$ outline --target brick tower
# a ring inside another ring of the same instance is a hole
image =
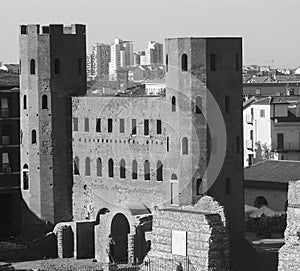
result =
[[[21,25],[20,30],[20,59],[21,65],[20,96],[21,143],[21,180],[22,194],[26,207],[23,213],[23,220],[25,224],[36,224],[47,222],[54,224],[60,221],[72,220],[72,111],[71,96],[84,95],[86,91],[86,38],[84,25],[73,25],[69,26],[57,25],[52,25],[40,27],[39,25]]]
[[[244,215],[243,211],[244,201],[243,183],[242,118],[242,42],[241,38],[172,38],[166,40],[166,78],[167,90],[166,97],[174,108],[169,115],[169,123],[177,132],[176,139],[170,138],[171,150],[168,168],[170,169],[177,163],[178,186],[175,190],[178,194],[178,205],[184,205],[195,204],[203,194],[208,194],[225,206],[230,236],[231,259],[235,270],[239,270],[244,236]],[[181,145],[181,154],[180,161],[173,161],[171,157],[176,157],[176,148],[172,148],[172,144],[178,144],[178,137]],[[174,191],[171,185],[171,199]]]

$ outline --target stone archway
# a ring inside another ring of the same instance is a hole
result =
[[[128,261],[128,235],[130,232],[130,226],[126,216],[121,213],[117,213],[113,218],[111,224],[111,230],[110,237],[112,240],[110,246],[110,251],[112,259],[110,259],[118,263],[127,263]]]

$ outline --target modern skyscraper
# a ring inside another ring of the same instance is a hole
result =
[[[92,50],[91,61],[92,67],[91,67],[94,74],[93,76],[98,78],[101,79],[108,75],[109,73],[110,52],[110,44],[96,43],[92,46]]]
[[[124,41],[120,39],[115,39],[115,41],[110,47],[110,52],[111,56],[109,64],[109,76],[110,80],[115,81],[116,79],[116,71],[121,67],[128,67],[133,65],[133,45],[132,41]]]
[[[162,64],[163,62],[163,44],[161,44],[155,41],[149,41],[148,44],[148,49],[147,47],[145,51],[146,55],[146,64]]]

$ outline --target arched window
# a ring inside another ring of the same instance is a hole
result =
[[[102,163],[101,158],[97,158],[97,162],[96,160],[97,166],[96,164],[97,168],[97,176],[100,177],[102,176]]]
[[[188,58],[186,54],[182,54],[181,59],[181,67],[182,71],[188,71]]]
[[[146,180],[150,180],[150,163],[147,159],[144,164],[144,179]]]
[[[32,59],[30,61],[30,74],[35,74],[35,61],[36,60]]]
[[[86,157],[85,162],[85,174],[86,176],[90,176],[91,175],[90,164],[90,158],[88,157]]]
[[[173,95],[171,99],[172,107],[172,112],[176,112],[176,97],[174,96]]]
[[[196,99],[196,114],[202,114],[202,99],[199,95]]]
[[[202,188],[201,183],[202,185],[202,179],[200,178],[199,177],[196,181],[196,194],[199,195],[204,194],[202,192]]]
[[[178,180],[177,177],[177,175],[176,174],[172,174],[171,176],[171,180]]]
[[[168,55],[166,53],[166,72],[168,72]]]
[[[26,110],[27,108],[27,95],[24,95],[23,98],[23,109]]]
[[[74,159],[74,166],[73,164],[74,175],[79,175],[79,158],[77,155]]]
[[[43,94],[45,95],[42,95],[42,108],[43,110],[47,110],[48,108],[48,99],[47,95]]]
[[[54,61],[54,72],[55,74],[59,74],[60,72],[60,60],[56,58]]]
[[[182,153],[183,155],[188,154],[188,140],[185,136],[182,140]]]
[[[138,175],[138,174],[137,171],[138,173],[138,168],[137,161],[135,160],[133,160],[132,165],[132,179],[137,179]]]
[[[124,159],[123,158],[120,162],[120,178],[126,178],[126,163]]]
[[[31,140],[32,144],[37,144],[37,139],[36,130],[32,130],[31,135]]]
[[[264,206],[268,206],[268,203],[265,197],[261,196],[260,196],[256,197],[256,198],[254,202],[254,206],[258,208],[260,208]]]
[[[215,71],[217,70],[216,55],[217,54],[212,53],[210,56],[210,69],[211,71]]]
[[[27,164],[24,164],[23,169],[23,190],[28,190],[29,188],[29,168]]]
[[[161,161],[159,160],[157,163],[157,181],[158,181],[162,182],[163,180],[163,165]]]
[[[108,169],[109,177],[114,177],[114,164],[113,159],[110,158],[108,162]]]

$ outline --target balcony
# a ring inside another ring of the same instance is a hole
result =
[[[253,115],[249,114],[247,114],[246,117],[246,122],[249,124],[253,124]]]
[[[252,150],[253,150],[253,140],[246,140],[246,148]]]
[[[279,152],[296,151],[300,151],[300,142],[282,142],[278,143],[272,143],[272,150],[275,151]]]

